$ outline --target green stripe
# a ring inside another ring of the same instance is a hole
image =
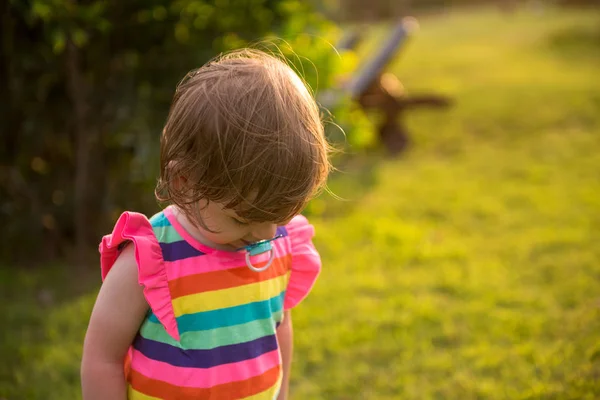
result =
[[[169,345],[187,350],[205,350],[223,346],[247,342],[276,333],[274,322],[280,320],[282,316],[282,311],[274,312],[272,318],[257,320],[238,325],[201,331],[193,331],[185,332],[180,335],[181,342],[175,341],[172,337],[167,334],[164,328],[161,324],[146,320],[140,329],[140,333],[144,338],[164,343]]]
[[[153,226],[153,230],[154,234],[159,242],[167,244],[167,243],[171,243],[184,240],[183,239],[172,226]]]

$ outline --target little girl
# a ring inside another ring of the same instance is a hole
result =
[[[161,140],[161,168],[156,195],[170,206],[149,219],[135,212],[123,212],[110,235],[105,236],[100,244],[102,283],[86,334],[81,373],[84,400],[167,399],[286,399],[292,358],[292,321],[290,312],[310,291],[320,270],[320,258],[312,243],[314,229],[299,213],[325,181],[329,171],[328,150],[317,105],[299,77],[284,62],[258,51],[244,50],[225,55],[188,74],[178,86]]]

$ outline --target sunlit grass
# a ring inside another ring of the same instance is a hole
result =
[[[354,160],[331,186],[348,202],[325,201],[317,207],[325,213],[318,223],[319,241],[326,264],[320,284],[296,317],[298,335],[297,398],[442,399],[579,399],[600,397],[599,350],[600,232],[600,81],[595,78],[600,67],[600,14],[547,11],[541,14],[526,10],[512,17],[494,12],[460,13],[421,21],[421,30],[393,66],[409,93],[438,92],[454,97],[456,104],[449,112],[421,111],[409,115],[408,124],[414,137],[412,150],[400,160],[378,162],[372,158]]]

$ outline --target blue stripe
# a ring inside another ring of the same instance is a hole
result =
[[[161,248],[164,261],[173,261],[182,260],[187,258],[200,256],[206,254],[192,246],[184,240],[168,243],[159,243]]]
[[[161,212],[157,214],[156,214],[150,218],[150,222],[153,228],[154,227],[161,227],[170,226],[171,224],[170,222],[164,213],[165,212]]]
[[[288,236],[288,232],[285,226],[278,226],[276,232],[276,236],[278,236],[280,235],[284,237]]]
[[[256,358],[261,355],[277,349],[277,340],[276,335],[269,335],[247,342],[223,346],[208,350],[185,350],[168,344],[147,339],[138,334],[133,343],[133,347],[149,358],[158,361],[167,363],[174,366],[193,368],[210,368],[224,364],[238,362]]]
[[[183,315],[176,318],[179,332],[181,334],[188,332],[208,330],[225,327],[233,326],[261,319],[272,318],[273,314],[282,310],[285,295],[285,291],[279,295],[265,301],[255,302],[237,306],[215,310]],[[147,318],[154,323],[160,323],[153,313]]]

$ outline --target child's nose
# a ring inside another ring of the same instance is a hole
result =
[[[260,240],[264,240],[271,239],[275,236],[277,227],[275,224],[269,223],[263,223],[258,225],[257,225],[255,229],[253,230],[252,234],[256,239]]]

